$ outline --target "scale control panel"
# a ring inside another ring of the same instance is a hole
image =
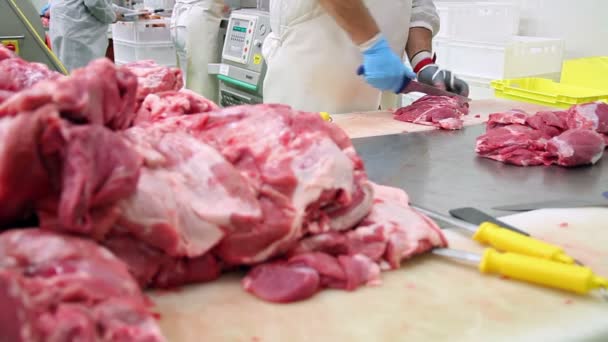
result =
[[[227,29],[222,56],[223,59],[240,65],[250,70],[261,69],[262,60],[261,49],[265,38],[270,31],[268,15],[250,11],[243,10],[238,12],[233,12],[231,16]]]

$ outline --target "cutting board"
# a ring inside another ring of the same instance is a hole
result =
[[[376,112],[338,114],[332,115],[333,121],[343,129],[344,129],[351,138],[359,138],[372,136],[385,135],[433,130],[438,128],[431,126],[420,125],[393,120],[393,113],[389,111],[378,111]],[[464,117],[464,122],[465,126],[480,124],[487,121],[489,114],[517,108],[533,114],[538,111],[548,109],[543,106],[500,99],[489,99],[485,100],[475,100],[470,102],[470,113]]]
[[[323,291],[308,301],[284,305],[265,303],[246,293],[240,287],[240,274],[227,275],[215,282],[188,287],[175,292],[153,293],[152,297],[161,315],[160,325],[170,342],[229,341],[249,342],[372,341],[572,341],[585,340],[608,341],[608,302],[604,302],[598,297],[584,297],[492,276],[481,275],[474,268],[431,255],[426,255],[405,263],[401,269],[383,274],[383,285],[376,287],[366,287],[351,293],[335,290]],[[506,222],[526,230],[534,235],[566,247],[569,253],[604,276],[608,276],[608,209],[586,208],[535,211],[501,218]],[[447,230],[446,234],[453,248],[481,251],[480,247],[457,230]]]

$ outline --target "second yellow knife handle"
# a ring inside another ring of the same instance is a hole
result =
[[[551,260],[567,264],[574,264],[574,259],[566,254],[562,248],[518,233],[501,227],[493,223],[485,222],[480,225],[473,239],[481,243],[489,245],[501,251],[521,254],[539,258]]]
[[[479,266],[479,270],[484,273],[493,273],[503,275],[514,279],[569,291],[581,294],[585,294],[597,288],[608,287],[608,279],[603,278],[595,275],[590,268],[574,265],[570,265],[549,260],[543,259],[512,253],[500,253],[493,249],[489,248],[485,252]]]

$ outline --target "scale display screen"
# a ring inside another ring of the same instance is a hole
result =
[[[237,59],[242,62],[247,62],[249,53],[247,47],[249,43],[250,36],[248,31],[252,28],[252,21],[239,18],[233,18],[228,33],[228,37],[224,51],[224,55],[226,55]]]

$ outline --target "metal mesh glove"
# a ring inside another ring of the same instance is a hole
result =
[[[457,77],[449,70],[440,69],[436,64],[430,64],[422,68],[418,73],[418,81],[441,89],[461,95],[465,97],[469,95],[469,87],[467,83]]]
[[[450,71],[441,69],[435,62],[435,57],[432,52],[423,50],[417,53],[411,60],[414,70],[417,74],[419,82],[433,86],[465,97],[469,95],[469,88],[466,82],[458,78]]]

